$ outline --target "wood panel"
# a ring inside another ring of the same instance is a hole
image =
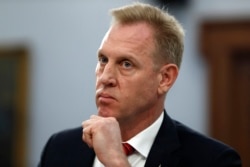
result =
[[[250,153],[250,81],[250,20],[244,20],[240,21],[206,21],[201,25],[200,44],[201,53],[209,63],[209,95],[210,103],[209,101],[210,129],[211,136],[212,136],[232,146],[240,153],[243,163],[243,167],[250,167],[250,161],[249,157]]]
[[[28,57],[28,52],[24,47],[14,46],[9,47],[3,46],[0,49],[0,143],[1,147],[0,152],[0,166],[22,167],[26,167],[26,140],[27,118],[27,79]]]

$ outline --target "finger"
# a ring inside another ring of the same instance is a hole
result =
[[[93,147],[93,143],[91,131],[90,132],[89,128],[85,128],[83,129],[82,140],[87,143],[89,147]]]
[[[91,125],[93,121],[90,119],[88,120],[86,120],[82,122],[82,127],[85,128]]]
[[[91,114],[90,119],[99,119],[103,117],[101,117],[96,115],[92,115]]]

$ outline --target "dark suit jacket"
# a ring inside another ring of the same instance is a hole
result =
[[[241,161],[239,156],[233,149],[226,145],[213,139],[204,136],[192,130],[180,123],[171,119],[165,112],[163,122],[158,133],[148,156],[145,167],[221,167],[241,167]],[[43,151],[39,165],[39,167],[92,167],[95,155],[94,151],[87,146],[82,140],[82,127],[64,131],[53,135],[47,143]]]

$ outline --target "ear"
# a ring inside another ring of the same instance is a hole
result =
[[[162,95],[163,94],[167,93],[168,91],[174,83],[178,75],[178,71],[179,71],[178,67],[174,64],[167,64],[163,66],[162,66],[160,70],[159,77],[159,81],[158,94]]]

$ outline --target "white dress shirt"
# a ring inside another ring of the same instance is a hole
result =
[[[146,160],[155,138],[159,130],[163,120],[163,111],[162,113],[158,119],[151,125],[147,128],[145,129],[129,140],[127,141],[125,141],[135,148],[136,152],[128,156],[128,160],[132,167],[144,167]],[[95,158],[93,166],[94,167],[104,167],[98,159],[96,156]]]

